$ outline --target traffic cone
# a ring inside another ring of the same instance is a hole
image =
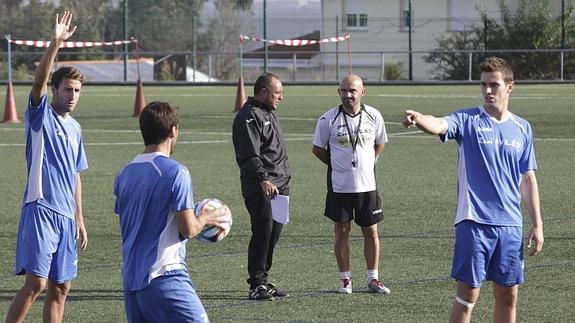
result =
[[[236,112],[240,110],[246,101],[245,96],[244,84],[242,75],[239,78],[236,94],[236,98],[235,103],[234,112]]]
[[[5,108],[3,121],[1,122],[8,123],[19,123],[21,122],[18,118],[16,111],[16,107],[14,97],[12,83],[10,80],[7,85],[5,104]]]
[[[140,78],[138,78],[137,85],[136,97],[135,100],[133,117],[139,117],[139,116],[141,112],[144,108],[146,104],[144,95],[143,90],[143,86],[142,82]]]

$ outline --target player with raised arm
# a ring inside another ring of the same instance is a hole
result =
[[[62,67],[52,74],[51,80],[52,102],[48,104],[47,85],[51,70],[60,45],[74,34],[76,27],[70,28],[72,14],[66,10],[61,16],[56,15],[53,39],[37,67],[26,113],[26,153],[28,178],[25,189],[16,249],[16,275],[26,275],[23,287],[16,293],[6,316],[6,322],[19,322],[23,321],[34,301],[47,286],[47,292],[44,304],[43,317],[44,322],[60,322],[63,318],[66,299],[71,286],[71,280],[75,279],[77,274],[77,237],[82,250],[86,249],[88,240],[82,212],[82,192],[79,172],[88,168],[84,149],[80,125],[70,115],[75,109],[79,99],[84,79],[79,71],[70,67]]]

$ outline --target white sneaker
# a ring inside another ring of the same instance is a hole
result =
[[[339,293],[347,294],[351,294],[352,292],[352,285],[351,278],[344,278],[346,279],[342,279],[342,285],[339,289]]]
[[[368,287],[368,292],[375,293],[379,293],[388,294],[390,293],[390,289],[385,286],[382,282],[376,279],[373,279],[369,282]]]

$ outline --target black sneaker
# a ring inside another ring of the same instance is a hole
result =
[[[249,295],[249,299],[252,300],[274,300],[274,297],[266,285],[260,285],[250,290]]]
[[[288,295],[287,292],[278,288],[273,284],[272,283],[268,283],[266,284],[270,294],[275,297],[289,297],[289,293]]]

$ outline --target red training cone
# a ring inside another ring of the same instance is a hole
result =
[[[135,100],[133,117],[139,117],[139,116],[141,112],[144,108],[146,104],[143,89],[143,84],[140,78],[138,78],[137,85],[136,97]]]
[[[16,107],[14,97],[12,83],[10,80],[7,85],[5,104],[5,108],[3,121],[1,122],[10,123],[19,123],[21,122],[18,118],[16,111]]]
[[[239,111],[242,107],[246,101],[245,94],[243,78],[241,75],[239,78],[236,94],[236,97],[234,111],[235,112]]]

